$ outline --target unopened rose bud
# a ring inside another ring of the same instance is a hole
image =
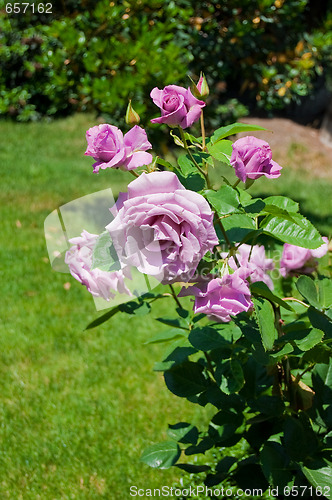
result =
[[[132,126],[137,125],[140,123],[140,117],[133,107],[132,108],[131,100],[129,100],[129,103],[127,108],[125,120],[127,124]]]
[[[201,73],[199,80],[197,84],[193,84],[192,92],[197,98],[204,99],[209,95],[209,89],[205,75]]]

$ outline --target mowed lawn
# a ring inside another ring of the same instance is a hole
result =
[[[179,470],[155,471],[140,462],[139,457],[146,446],[166,438],[167,424],[202,419],[193,405],[167,392],[160,373],[153,372],[153,363],[160,360],[165,348],[161,345],[143,345],[147,340],[164,327],[153,319],[161,315],[170,316],[173,305],[170,297],[155,304],[149,316],[130,317],[121,313],[105,324],[95,329],[85,330],[86,325],[102,313],[96,311],[92,298],[86,290],[70,276],[53,271],[49,263],[44,236],[44,220],[54,209],[81,196],[111,187],[115,195],[133,179],[130,174],[116,171],[103,171],[98,175],[92,174],[92,159],[84,157],[86,129],[95,124],[93,116],[79,115],[50,123],[17,124],[1,121],[0,161],[2,174],[0,193],[1,227],[0,253],[1,301],[0,330],[1,347],[0,436],[0,499],[128,499],[131,484],[148,489],[176,483],[182,475]],[[300,201],[302,210],[326,235],[331,231],[331,184],[325,180],[301,177],[290,168],[285,168],[280,179],[272,182],[262,182],[253,189],[260,194],[285,194]]]

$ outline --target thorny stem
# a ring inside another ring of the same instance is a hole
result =
[[[172,285],[171,283],[169,286],[171,290],[171,293],[175,301],[180,309],[184,309],[183,308],[180,302]]]

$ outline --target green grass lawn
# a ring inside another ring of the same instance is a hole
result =
[[[148,488],[170,485],[181,477],[179,470],[155,471],[139,462],[139,458],[146,445],[165,439],[167,423],[199,419],[196,408],[167,392],[160,374],[152,371],[154,361],[160,359],[164,349],[161,345],[145,346],[144,342],[157,332],[159,326],[153,319],[163,313],[168,316],[172,299],[165,299],[157,304],[150,315],[136,318],[121,314],[96,329],[85,330],[86,325],[99,315],[88,292],[70,276],[53,271],[47,258],[43,224],[47,215],[57,207],[86,194],[110,187],[115,194],[133,179],[130,174],[117,171],[103,171],[98,175],[92,175],[92,159],[84,157],[86,129],[95,124],[91,116],[80,115],[50,123],[16,124],[1,121],[0,159],[2,168],[1,197],[1,303],[0,336],[1,340],[0,453],[0,499],[128,499],[130,485]],[[278,181],[257,183],[256,192],[286,194],[300,201],[302,210],[326,235],[332,228],[330,209],[331,183],[298,177],[286,168]]]

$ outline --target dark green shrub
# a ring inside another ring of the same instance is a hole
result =
[[[146,120],[155,113],[154,107],[147,97],[151,88],[176,82],[181,85],[188,85],[188,72],[195,80],[202,69],[206,73],[211,90],[211,122],[231,121],[247,113],[247,108],[267,111],[287,108],[293,103],[299,103],[314,90],[318,82],[323,82],[331,76],[332,19],[327,2],[320,2],[319,6],[308,0],[218,0],[198,2],[187,0],[164,2],[159,0],[119,1],[100,0],[96,1],[55,0],[52,14],[34,14],[28,9],[24,15],[7,14],[4,8],[0,13],[0,114],[13,116],[19,120],[37,119],[42,116],[55,116],[77,111],[94,110],[112,119],[113,123],[122,124],[128,97],[132,98],[138,113],[147,113]]]

